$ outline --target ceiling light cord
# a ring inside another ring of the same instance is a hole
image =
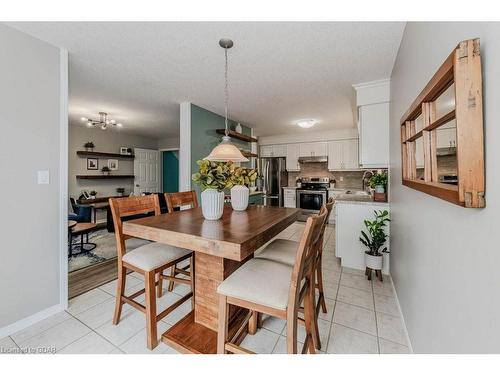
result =
[[[228,50],[229,49],[225,48],[225,101],[225,134],[227,137],[229,133],[228,120]]]

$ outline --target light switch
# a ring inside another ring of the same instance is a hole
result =
[[[48,184],[50,183],[49,170],[40,170],[38,171],[37,172],[37,183],[40,184]]]

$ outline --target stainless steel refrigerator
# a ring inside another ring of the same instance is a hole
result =
[[[259,172],[263,178],[262,185],[264,205],[267,206],[283,206],[284,202],[283,197],[283,187],[288,186],[288,173],[286,170],[286,159],[283,157],[267,157],[259,159]]]

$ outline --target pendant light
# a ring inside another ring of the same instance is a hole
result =
[[[233,46],[233,40],[224,38],[219,41],[219,45],[225,50],[225,136],[222,137],[221,143],[214,148],[208,156],[204,158],[204,160],[215,161],[221,161],[225,162],[229,161],[236,162],[246,162],[249,160],[242,155],[241,151],[231,142],[231,138],[229,137],[228,118],[228,49]]]

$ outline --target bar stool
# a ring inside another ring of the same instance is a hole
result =
[[[276,239],[266,246],[260,253],[256,255],[256,258],[266,259],[292,266],[294,265],[297,252],[297,242],[292,240],[280,239]],[[322,255],[324,234],[327,224],[327,220],[325,220],[321,232],[318,253],[314,264],[315,270],[315,275],[316,283],[315,288],[318,289],[319,294],[317,302],[315,300],[315,326],[318,327],[317,319],[318,319],[320,307],[323,313],[327,312],[323,288],[322,267]],[[327,211],[327,218],[329,217],[335,203],[333,198],[330,198],[324,206]],[[316,348],[319,350],[321,346],[318,329],[316,329],[317,336],[315,338]],[[258,317],[254,317],[254,319],[258,319]]]
[[[303,321],[306,331],[306,337],[301,353],[315,353],[314,338],[315,334],[314,290],[314,264],[317,254],[322,228],[327,216],[326,208],[322,207],[319,215],[313,215],[308,218],[304,232],[296,252],[296,259],[293,267],[277,262],[261,258],[255,258],[248,261],[234,272],[220,284],[217,290],[219,295],[218,353],[253,353],[248,350],[239,346],[235,342],[241,331],[249,321],[253,311],[268,314],[283,319],[287,321],[287,353],[292,354],[297,353],[297,326],[299,319]],[[235,310],[231,305],[249,309],[250,311],[236,335],[228,337],[229,312]],[[304,302],[304,320],[298,317],[299,308]]]
[[[154,194],[140,197],[110,198],[109,201],[114,223],[117,246],[118,266],[118,276],[115,311],[113,321],[114,326],[119,323],[123,304],[126,303],[146,314],[147,346],[152,351],[157,345],[157,323],[187,300],[193,296],[193,291],[179,299],[157,315],[156,306],[156,294],[155,287],[159,282],[155,281],[156,275],[161,274],[163,270],[175,266],[180,262],[193,257],[192,252],[184,249],[159,243],[149,243],[126,253],[125,241],[131,237],[123,234],[122,218],[154,212],[155,215],[160,215],[160,208],[158,196]],[[145,288],[128,296],[124,295],[127,273],[127,269],[143,274],[145,281]],[[185,279],[172,278],[169,276],[165,278],[190,285],[192,277]],[[145,306],[134,300],[145,292]]]
[[[166,193],[164,194],[167,205],[168,213],[173,213],[176,208],[182,208],[180,207],[190,206],[190,208],[198,208],[198,202],[197,195],[195,191],[186,191],[188,192]],[[186,271],[189,268],[194,271],[194,256],[190,258],[190,264],[177,269],[177,264],[171,268],[170,277],[174,277],[179,274],[188,275],[190,274]],[[162,293],[162,281],[165,277],[162,272],[160,275],[157,292],[160,297]],[[174,287],[174,281],[170,280],[168,286],[168,291],[172,291]],[[191,287],[194,294],[194,278],[191,279],[192,282]],[[194,297],[192,301],[194,309]]]

